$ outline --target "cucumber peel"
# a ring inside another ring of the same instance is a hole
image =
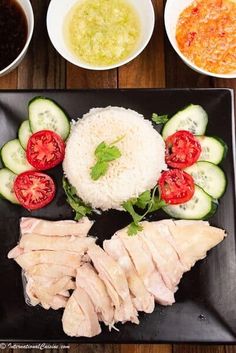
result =
[[[164,126],[162,131],[162,135],[164,140],[169,136],[180,130],[186,130],[196,135],[204,135],[205,133],[208,122],[208,116],[205,110],[199,105],[191,104],[179,111],[173,116],[172,116]]]
[[[66,140],[69,135],[70,131],[70,123],[67,115],[63,109],[54,101],[50,99],[45,97],[37,96],[30,101],[28,105],[29,113],[29,117],[30,127],[33,133],[43,130],[49,130],[53,131],[59,135],[60,135],[63,140]]]

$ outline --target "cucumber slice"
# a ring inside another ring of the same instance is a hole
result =
[[[26,158],[26,154],[20,143],[18,139],[16,139],[8,142],[2,147],[1,152],[1,157],[4,164],[4,165],[14,173],[17,174],[30,170],[34,170],[34,169],[28,162]]]
[[[32,130],[31,132],[29,120],[25,120],[20,126],[19,130],[18,131],[18,136],[20,143],[25,150],[26,150],[28,141],[31,135],[32,135]]]
[[[61,136],[65,141],[69,134],[70,130],[70,124],[68,118],[62,109],[53,101],[47,98],[41,97],[37,97],[29,102],[29,115],[30,127],[33,133],[37,132],[41,130],[51,130],[55,132]]]
[[[19,203],[15,195],[13,187],[16,174],[15,174],[6,168],[4,168],[0,170],[0,194],[6,199],[12,203],[16,204],[20,204]]]
[[[213,163],[217,165],[218,164],[225,158],[227,151],[227,146],[224,142],[224,141],[216,137],[202,136],[196,136],[196,137],[199,142],[201,146],[202,150],[201,154],[199,158],[199,161],[205,161]]]
[[[195,183],[203,189],[208,194],[215,199],[217,199],[221,197],[225,191],[227,182],[226,181],[226,177],[224,173],[221,168],[210,162],[200,161],[189,167],[185,168],[185,171],[193,177]]]
[[[195,191],[192,199],[185,203],[178,205],[168,205],[162,209],[170,216],[174,218],[181,219],[188,219],[197,220],[209,218],[211,216],[216,212],[217,204],[213,202],[212,198],[199,187],[195,184]]]
[[[167,137],[180,130],[186,130],[191,132],[195,135],[204,135],[208,121],[208,117],[206,111],[199,105],[195,105],[191,104],[184,109],[176,113],[164,126],[162,133],[163,138],[165,141]]]

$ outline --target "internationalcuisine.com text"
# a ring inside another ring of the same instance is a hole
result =
[[[0,343],[0,348],[1,350],[6,349],[38,349],[42,350],[49,349],[70,349],[70,345],[62,344],[53,344],[45,343],[31,344],[7,343]]]

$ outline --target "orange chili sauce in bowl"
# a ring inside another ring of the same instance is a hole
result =
[[[176,33],[176,40],[179,48],[183,55],[191,61],[198,67],[213,73],[222,74],[236,73],[236,2],[233,0],[196,0],[180,14],[177,24]]]

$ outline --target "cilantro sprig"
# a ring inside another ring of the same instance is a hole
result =
[[[129,200],[123,203],[123,208],[130,214],[133,219],[133,222],[129,225],[128,230],[128,235],[132,236],[137,234],[137,233],[143,229],[143,228],[139,223],[146,215],[150,213],[158,210],[166,205],[164,201],[160,199],[160,196],[156,196],[157,185],[153,190],[152,192],[148,190],[144,192],[137,198],[132,198]],[[145,210],[146,208],[146,210],[141,216],[135,209],[135,207]]]
[[[169,120],[168,115],[159,115],[155,113],[153,113],[152,116],[152,121],[156,123],[157,124],[165,124],[168,120],[168,118]]]
[[[92,208],[84,203],[77,195],[76,193],[76,189],[71,185],[65,177],[63,177],[63,188],[67,197],[67,201],[68,203],[75,212],[75,220],[78,221],[83,217],[87,215],[92,213]]]
[[[96,163],[91,169],[90,175],[93,180],[97,180],[101,177],[105,175],[109,167],[109,162],[113,161],[121,157],[121,153],[117,146],[113,146],[119,141],[125,137],[123,136],[108,145],[104,141],[100,143],[97,147],[95,151]]]

